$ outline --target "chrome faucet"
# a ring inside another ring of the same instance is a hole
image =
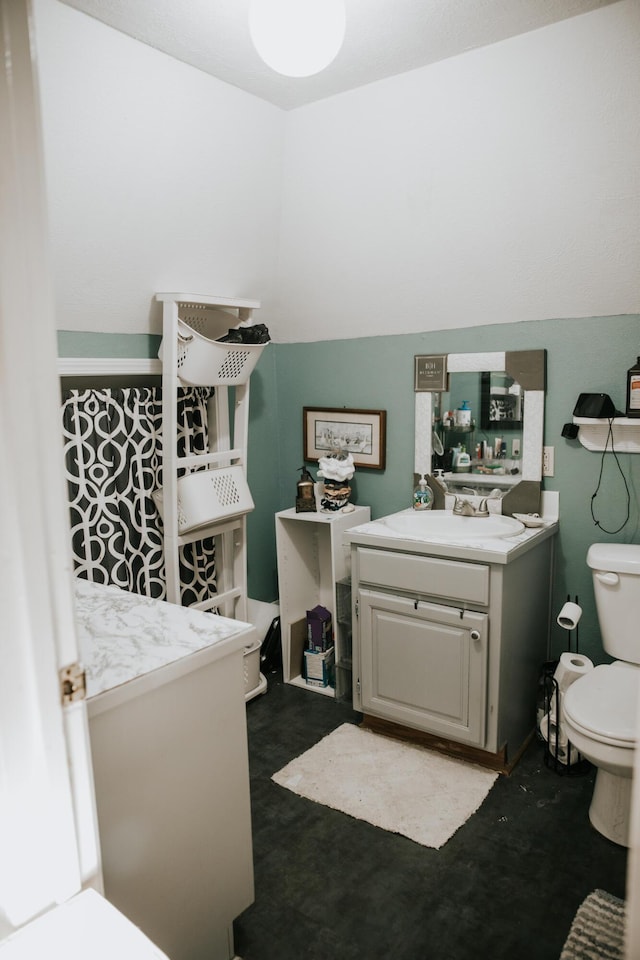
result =
[[[488,517],[489,513],[487,505],[487,498],[482,498],[476,508],[467,498],[460,498],[456,496],[452,512],[455,515],[471,517]]]

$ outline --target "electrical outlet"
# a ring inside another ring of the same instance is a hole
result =
[[[554,477],[554,446],[543,446],[542,473],[543,477]]]

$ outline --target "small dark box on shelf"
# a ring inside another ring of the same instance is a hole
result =
[[[314,609],[308,610],[306,615],[307,627],[307,650],[314,652],[326,652],[333,643],[333,631],[332,616],[329,610],[318,604]]]

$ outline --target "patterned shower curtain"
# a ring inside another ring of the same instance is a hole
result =
[[[62,413],[66,472],[70,508],[73,561],[76,575],[95,582],[116,585],[128,591],[162,599],[166,596],[162,525],[152,494],[162,483],[162,392],[160,388],[69,390],[63,397]],[[214,540],[210,538],[180,547],[180,571],[182,603],[186,605],[207,599],[216,592]],[[208,452],[207,401],[214,391],[210,388],[199,387],[178,390],[178,456]]]

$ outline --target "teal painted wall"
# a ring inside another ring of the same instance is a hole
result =
[[[298,466],[302,463],[302,406],[327,406],[381,409],[387,410],[387,464],[385,472],[358,469],[352,482],[357,502],[370,505],[375,518],[409,506],[413,480],[414,440],[413,358],[415,354],[540,349],[547,349],[547,389],[545,409],[545,444],[555,446],[555,476],[545,480],[545,488],[559,491],[561,523],[556,541],[553,599],[554,620],[567,595],[578,596],[584,612],[579,628],[580,650],[598,661],[606,660],[601,647],[590,575],[585,559],[590,542],[639,542],[638,490],[640,486],[640,455],[618,455],[632,497],[630,522],[617,536],[606,535],[594,525],[590,512],[591,497],[597,485],[602,455],[585,450],[579,442],[561,438],[562,425],[570,420],[579,392],[607,392],[619,408],[624,408],[626,372],[640,352],[640,316],[550,320],[476,327],[439,332],[276,346],[276,360],[280,477],[278,510],[293,505]],[[626,512],[625,488],[612,456],[606,455],[601,490],[596,501],[596,513],[607,530],[620,526]],[[553,624],[552,653],[565,649],[567,633]],[[250,544],[268,564],[269,541]]]
[[[113,333],[91,332],[81,332],[58,330],[57,334],[58,352],[59,357],[84,358],[101,358],[105,357],[138,359],[156,358],[162,337],[157,335],[137,334],[130,334],[126,335]]]
[[[248,480],[255,506],[247,521],[248,563],[248,591],[250,597],[270,602],[277,599],[277,590],[274,517],[279,501],[280,466],[279,461],[279,431],[278,389],[276,377],[276,362],[278,347],[271,343],[263,352],[251,376],[250,395],[250,420],[248,446]]]
[[[568,594],[578,597],[584,613],[580,626],[580,650],[599,662],[606,660],[601,645],[586,554],[590,542],[640,542],[639,522],[640,455],[619,454],[618,460],[630,492],[630,520],[619,534],[608,535],[594,525],[590,511],[603,457],[561,437],[562,425],[570,419],[579,392],[606,392],[621,410],[625,402],[626,372],[640,353],[640,315],[615,317],[534,321],[416,334],[290,344],[271,344],[262,355],[251,380],[248,478],[256,508],[248,519],[248,569],[250,597],[270,601],[277,597],[274,512],[294,505],[298,468],[303,464],[302,411],[303,406],[385,409],[387,413],[387,463],[385,471],[357,470],[352,484],[356,502],[370,505],[375,518],[409,506],[413,479],[414,423],[413,359],[416,354],[541,349],[547,349],[547,384],[544,444],[555,446],[555,476],[545,480],[545,487],[560,493],[560,531],[556,539],[553,597],[554,618]],[[625,484],[611,455],[605,456],[601,490],[595,502],[596,515],[605,528],[612,531],[622,524],[626,511]],[[119,337],[121,352],[113,352],[112,334],[102,341],[91,335],[78,346],[79,334],[63,334],[58,345],[62,356],[129,356],[129,337]],[[565,649],[567,633],[553,624],[552,653]]]

